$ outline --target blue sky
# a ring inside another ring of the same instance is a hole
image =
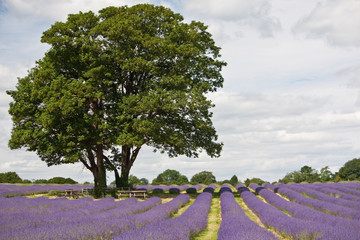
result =
[[[168,168],[177,170],[189,177],[203,170],[212,171],[218,180],[228,179],[235,174],[242,180],[253,177],[274,181],[305,165],[318,169],[327,165],[335,172],[347,161],[359,157],[360,141],[358,137],[360,130],[360,14],[360,0],[324,0],[312,1],[290,0],[222,0],[123,1],[69,0],[0,0],[0,156],[0,172],[15,171],[24,179],[50,178],[54,176],[70,177],[78,181],[92,181],[92,174],[79,164],[48,167],[34,153],[23,150],[9,150],[7,144],[10,137],[12,122],[7,112],[10,99],[4,92],[15,88],[18,77],[22,77],[44,54],[49,46],[40,43],[42,32],[46,30],[56,21],[64,21],[69,13],[91,10],[95,12],[107,6],[131,5],[145,2],[164,5],[183,15],[186,21],[196,20],[204,22],[213,36],[228,66],[223,70],[224,88],[209,96],[215,104],[213,121],[224,147],[221,157],[215,160],[203,154],[197,160],[181,157],[170,159],[166,155],[154,154],[150,148],[143,149],[132,169],[132,174],[152,180],[160,173]],[[109,173],[108,181],[113,181],[113,174]]]

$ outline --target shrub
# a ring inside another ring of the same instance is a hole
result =
[[[22,183],[23,181],[18,175],[16,172],[7,172],[5,173],[0,173],[0,183]]]
[[[186,191],[188,194],[192,194],[197,193],[197,189],[193,187],[191,187],[186,190]]]
[[[169,191],[169,193],[174,194],[179,194],[180,192],[181,191],[177,188],[170,188]]]
[[[160,188],[154,188],[152,191],[152,193],[156,194],[163,193],[164,193],[164,190]]]
[[[50,184],[77,184],[77,182],[70,178],[56,177],[54,177],[50,179],[47,182]]]
[[[48,182],[48,180],[44,179],[38,179],[36,180],[32,183],[39,184],[47,184]]]

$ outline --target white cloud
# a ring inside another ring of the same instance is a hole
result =
[[[217,45],[221,46],[223,58],[228,64],[223,73],[225,78],[224,89],[210,96],[216,105],[213,120],[220,139],[225,144],[221,157],[217,159],[212,159],[202,153],[198,159],[190,159],[183,157],[171,159],[144,147],[134,165],[131,174],[151,180],[168,168],[178,170],[190,178],[194,174],[203,170],[212,171],[219,180],[228,179],[235,174],[242,180],[253,177],[258,177],[272,181],[281,178],[288,172],[297,170],[306,165],[319,169],[327,165],[332,169],[337,169],[347,161],[357,156],[360,150],[360,144],[358,140],[359,124],[358,98],[360,82],[360,49],[356,41],[359,36],[359,19],[351,9],[359,11],[355,1],[321,0],[321,5],[317,6],[315,1],[263,0],[247,1],[184,0],[164,1],[160,0],[150,2],[162,3],[185,16],[186,21],[199,20],[208,25]],[[7,148],[12,123],[7,112],[10,99],[4,91],[15,87],[17,77],[24,76],[38,58],[42,57],[48,46],[40,43],[41,34],[55,21],[64,20],[68,13],[91,10],[95,12],[102,8],[110,5],[133,4],[146,1],[111,1],[79,0],[54,1],[36,0],[31,1],[19,0],[5,0],[1,3],[8,8],[8,12],[0,12],[0,153],[2,157],[0,164],[1,171],[17,171],[23,179],[48,178],[59,175],[69,177],[79,181],[92,181],[91,173],[79,164],[48,167],[35,154],[19,150],[13,151]],[[316,39],[293,35],[292,28],[297,33],[313,34]],[[113,173],[108,173],[109,181],[113,180]],[[352,46],[351,49],[333,46]],[[322,39],[326,39],[334,44],[327,44]],[[349,14],[345,15],[346,9],[350,9]],[[272,38],[263,38],[272,35]]]
[[[356,0],[328,0],[323,3],[319,3],[314,10],[300,21],[294,30],[299,33],[303,33],[309,37],[320,38],[325,39],[332,44],[342,46],[360,46],[360,32],[358,31],[360,27],[360,1]]]
[[[359,107],[360,105],[360,64],[356,64],[356,65],[351,66],[343,69],[337,72],[336,75],[339,78],[348,79],[348,84],[346,85],[350,88],[354,89],[358,89],[358,94],[357,99],[355,104]]]
[[[17,83],[17,79],[18,77],[22,77],[26,75],[28,68],[28,67],[21,65],[17,65],[13,67],[14,68],[4,65],[0,64],[0,81],[1,79],[0,92],[1,100],[5,100],[3,99],[6,90],[14,90]],[[3,103],[3,101],[0,102]]]
[[[359,130],[360,113],[354,106],[352,112],[343,112],[332,105],[329,96],[315,97],[305,91],[297,95],[291,94],[252,94],[220,92],[211,97],[216,104],[214,111],[214,123],[220,135],[220,139],[225,145],[221,159],[221,165],[218,174],[225,176],[223,172],[229,172],[230,168],[242,178],[258,176],[263,178],[267,177],[270,181],[276,180],[288,172],[298,169],[305,164],[314,167],[322,167],[328,165],[339,165],[339,161],[346,161],[352,158],[360,149],[357,134]]]
[[[61,1],[55,0],[34,0],[30,1],[22,0],[4,0],[3,4],[11,14],[13,14],[21,18],[32,18],[36,17],[41,18],[46,18],[53,21],[62,21],[66,20],[67,15],[71,13],[76,13],[80,11],[86,12],[90,10],[96,12],[101,9],[108,6],[119,6],[127,4],[132,5],[139,3],[145,3],[150,1],[144,1],[140,0],[128,2],[128,1],[119,0],[115,1],[111,0],[104,0],[100,1],[94,0],[65,0]]]
[[[230,21],[239,25],[248,26],[256,30],[264,37],[269,37],[273,36],[273,32],[280,29],[280,25],[278,20],[270,15],[271,6],[269,1],[263,0],[244,0],[240,1],[236,0],[225,0],[221,1],[211,0],[201,0],[195,1],[187,0],[183,0],[185,11],[190,11],[193,16],[201,17],[205,19],[210,19],[215,22],[213,24],[219,23],[219,21],[225,21],[219,25],[229,24]]]

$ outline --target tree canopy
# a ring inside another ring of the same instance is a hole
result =
[[[69,15],[66,22],[57,22],[48,30],[44,32],[41,41],[51,47],[29,72],[27,76],[18,79],[16,90],[6,92],[14,99],[10,104],[9,112],[12,117],[13,127],[9,145],[11,149],[24,148],[37,153],[41,159],[49,165],[66,164],[80,162],[93,173],[96,187],[106,187],[106,168],[115,172],[117,185],[127,184],[129,172],[142,146],[146,145],[174,157],[180,155],[196,158],[203,149],[210,157],[219,157],[222,147],[222,143],[217,142],[217,135],[211,120],[213,103],[206,97],[207,92],[212,92],[223,86],[223,79],[220,69],[227,64],[220,60],[220,51],[203,23],[195,21],[185,24],[183,17],[162,6],[142,4],[129,7],[106,7],[97,14],[90,12]],[[121,168],[121,177],[116,171]]]
[[[191,179],[191,183],[194,184],[204,184],[208,185],[216,182],[216,178],[213,174],[212,172],[208,171],[203,171],[194,175]]]
[[[248,186],[252,183],[256,183],[255,184],[261,185],[265,183],[265,181],[259,178],[250,178],[252,179],[247,178],[244,182],[245,186],[249,187]]]
[[[334,174],[330,171],[328,166],[321,168],[320,173],[315,169],[306,165],[299,170],[301,171],[294,171],[290,173],[286,174],[284,178],[279,180],[279,182],[284,183],[294,182],[296,183],[307,182],[311,183],[316,182],[325,182],[329,181],[334,180],[335,174]]]
[[[23,181],[16,172],[6,172],[4,173],[0,173],[0,183],[22,183]]]
[[[360,178],[360,160],[359,158],[355,158],[345,163],[343,167],[340,168],[338,175],[339,175],[341,179],[346,180],[359,180]]]
[[[58,177],[54,177],[47,180],[48,185],[49,184],[77,184],[79,183],[74,180],[70,178]]]
[[[184,175],[180,174],[180,171],[168,169],[158,175],[152,182],[152,184],[158,184],[173,185],[171,184],[181,185],[185,184],[189,182],[187,177]]]

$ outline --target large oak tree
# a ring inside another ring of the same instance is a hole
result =
[[[203,149],[210,157],[219,157],[223,144],[217,142],[217,135],[211,120],[212,114],[209,110],[214,105],[205,95],[222,86],[223,80],[221,69],[226,63],[220,60],[219,50],[204,24],[196,21],[185,23],[182,16],[165,7],[143,4],[130,7],[110,7],[100,10],[98,14],[90,12],[69,15],[66,22],[57,22],[48,30],[44,32],[41,41],[51,46],[44,56],[29,72],[27,76],[18,79],[16,90],[6,92],[13,98],[9,109],[13,122],[12,134],[9,145],[12,150],[23,147],[30,151],[35,151],[49,166],[69,163],[82,162],[93,174],[96,187],[106,187],[106,169],[115,171],[117,186],[126,185],[130,170],[142,146],[147,145],[167,154],[171,157],[182,155],[196,158]],[[116,170],[121,168],[121,176]]]

